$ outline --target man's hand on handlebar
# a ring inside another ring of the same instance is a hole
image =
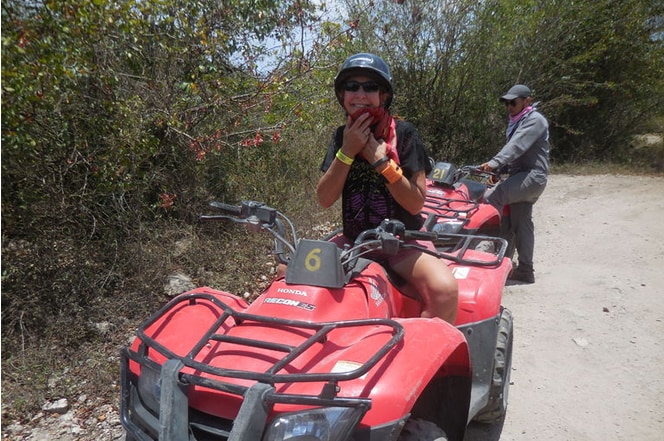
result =
[[[493,185],[497,184],[500,180],[499,174],[495,173],[494,168],[490,166],[488,162],[482,164],[478,167],[480,171],[487,173],[488,175],[488,182]]]

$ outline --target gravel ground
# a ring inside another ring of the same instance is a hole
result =
[[[664,183],[662,178],[622,176],[580,176],[552,175],[547,189],[535,207],[536,248],[535,253],[536,284],[506,286],[503,303],[513,312],[515,328],[512,380],[507,416],[502,427],[486,428],[473,426],[466,441],[528,441],[532,440],[583,441],[655,441],[664,439],[664,301],[662,296],[664,284]]]

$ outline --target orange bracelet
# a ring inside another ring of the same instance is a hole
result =
[[[389,184],[393,184],[401,180],[403,173],[401,168],[391,159],[387,167],[381,171],[381,175],[386,179]]]

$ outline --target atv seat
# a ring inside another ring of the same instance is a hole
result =
[[[482,201],[483,197],[486,190],[486,185],[471,179],[461,179],[459,182],[463,184],[468,188],[469,194],[470,199],[474,201]]]
[[[402,294],[415,300],[421,300],[421,296],[419,294],[407,281],[388,266],[383,264],[382,265],[386,272],[388,278],[392,283]]]
[[[421,298],[417,292],[413,289],[406,289],[411,285],[408,285],[407,281],[393,270],[389,268],[389,266],[377,260],[372,260],[364,258],[359,258],[351,275],[349,280],[361,273],[363,269],[371,263],[376,262],[380,264],[385,270],[387,276],[390,281],[402,294],[415,300],[421,300]]]

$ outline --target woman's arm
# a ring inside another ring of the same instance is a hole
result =
[[[328,208],[333,205],[340,196],[351,166],[344,164],[338,160],[334,160],[328,169],[319,180],[316,190],[318,200],[320,205],[324,208]]]
[[[386,183],[388,189],[394,198],[405,210],[414,215],[419,213],[424,205],[426,193],[426,174],[424,170],[416,172],[408,179],[404,176],[399,180],[392,184]],[[361,154],[371,163],[375,163],[386,156],[387,146],[384,141],[377,142],[372,134],[368,143]],[[387,168],[392,166],[390,162],[384,162],[376,167],[376,173],[382,173]]]
[[[328,169],[320,179],[317,185],[316,191],[319,203],[325,208],[330,207],[340,196],[350,169],[350,164],[347,164],[335,158]],[[368,144],[368,140],[373,137],[370,133],[370,123],[369,114],[363,114],[354,121],[348,116],[343,132],[343,139],[341,148],[339,150],[343,157],[354,159],[356,155],[363,151],[363,148]]]
[[[386,186],[396,201],[406,210],[411,214],[416,215],[423,209],[426,193],[426,175],[424,170],[420,170],[408,179],[404,176],[394,184],[387,183]]]

